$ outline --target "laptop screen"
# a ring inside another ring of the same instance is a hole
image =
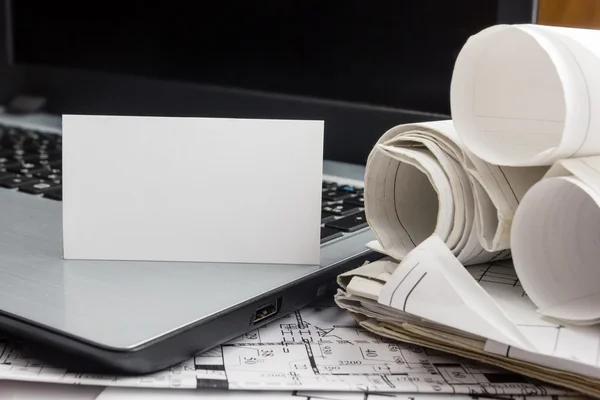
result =
[[[498,21],[499,1],[464,0],[460,1],[390,1],[372,2],[356,1],[334,2],[265,0],[260,2],[201,2],[173,5],[169,2],[36,2],[34,6],[28,1],[13,2],[14,59],[16,63],[97,70],[164,79],[246,89],[445,114],[450,113],[448,91],[455,57],[468,36]]]

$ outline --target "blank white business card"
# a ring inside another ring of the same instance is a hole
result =
[[[319,121],[119,116],[64,115],[63,120],[63,237],[64,259],[267,263],[290,264],[318,264],[320,253],[321,194],[324,122]]]

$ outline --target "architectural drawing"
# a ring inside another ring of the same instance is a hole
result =
[[[561,359],[572,360],[596,367],[600,367],[600,326],[564,326],[544,318],[537,312],[536,308],[524,291],[518,279],[511,260],[502,260],[466,268],[471,274],[511,318],[519,328],[537,347],[538,353],[555,356]]]
[[[454,356],[413,345],[387,340],[372,334],[357,326],[348,313],[330,304],[312,306],[282,317],[266,326],[251,331],[223,345],[167,370],[150,375],[131,377],[81,374],[53,367],[31,356],[23,346],[6,340],[0,342],[0,379],[26,380],[89,385],[160,388],[203,388],[245,390],[293,391],[322,391],[408,393],[453,393],[469,395],[565,395],[573,392],[541,384],[518,375]]]

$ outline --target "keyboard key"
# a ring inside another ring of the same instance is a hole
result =
[[[32,162],[36,162],[38,158],[36,154],[32,154],[26,153],[22,150],[18,149],[13,152],[13,153],[12,157],[18,162],[22,163],[27,162],[31,160]]]
[[[363,196],[362,194],[357,196],[346,199],[344,199],[343,203],[346,204],[352,205],[365,208],[364,207],[364,194]]]
[[[7,172],[8,172],[6,166],[4,164],[0,164],[0,172],[4,173]]]
[[[7,171],[11,171],[15,168],[19,166],[19,164],[17,163],[4,163],[0,162],[0,171],[4,172]]]
[[[27,153],[31,153],[35,152],[39,150],[42,144],[40,139],[37,135],[33,134],[28,134],[25,138],[21,145],[21,146]]]
[[[17,173],[26,173],[23,171],[28,171],[37,169],[41,168],[41,165],[37,163],[29,162],[24,160],[20,160],[12,167],[7,169]]]
[[[61,134],[51,133],[47,133],[48,137],[54,144],[57,148],[61,148],[62,146],[62,136]]]
[[[62,161],[62,151],[60,150],[47,150],[49,151],[44,151],[40,153],[42,156],[45,155],[47,156],[45,157],[51,161]]]
[[[18,159],[14,157],[14,152],[9,155],[4,155],[0,156],[0,164],[6,165],[18,163],[19,161]]]
[[[61,181],[62,179],[61,170],[59,169],[39,169],[41,170],[37,170],[33,171],[32,175],[39,178],[48,180],[57,181]]]
[[[22,164],[15,164],[6,168],[7,171],[15,173],[21,175],[29,176],[33,176],[33,173],[38,171],[40,169],[30,169],[25,166]]]
[[[18,177],[18,175],[14,173],[4,171],[0,170],[0,180],[6,179],[10,179]]]
[[[61,188],[60,182],[49,181],[38,179],[38,180],[19,186],[18,190],[26,193],[35,194],[40,194],[46,191],[53,189]]]
[[[18,147],[15,147],[13,150],[13,156],[15,159],[22,160],[26,157],[26,154],[24,150]]]
[[[2,132],[0,132],[0,148],[7,149],[13,148],[20,145],[24,139],[24,134],[21,130],[14,128],[3,127]]]
[[[9,188],[17,188],[22,185],[32,182],[37,181],[37,178],[32,177],[28,176],[18,175],[16,177],[4,179],[0,180],[0,187]]]
[[[24,132],[20,129],[16,128],[9,128],[8,135],[13,148],[21,148],[23,143],[25,140],[25,136]]]
[[[323,207],[323,211],[327,212],[337,216],[343,216],[351,214],[359,211],[359,208],[353,205],[347,204],[333,204],[325,207]]]
[[[335,219],[335,215],[326,211],[321,210],[321,222],[323,223],[328,222]]]
[[[364,211],[359,213],[354,214],[326,223],[324,226],[337,229],[347,232],[353,232],[368,226],[368,225]]]
[[[328,189],[334,189],[338,186],[337,185],[335,182],[323,181],[322,184],[322,188],[323,190]]]
[[[341,192],[337,190],[327,190],[322,193],[322,198],[329,201],[338,201],[352,196],[352,193],[345,192]]]
[[[16,164],[12,164],[11,166],[6,168],[9,171],[21,174],[28,175],[32,175],[37,173],[41,173],[45,170],[49,170],[53,169],[48,162],[43,160],[39,161],[27,161],[23,160]]]
[[[325,227],[326,228],[321,228],[321,244],[343,236],[343,234],[338,230]]]
[[[23,156],[23,160],[35,163],[44,164],[48,164],[55,161],[62,161],[62,155],[60,151],[53,151],[47,152],[44,150],[40,150],[42,151],[32,154],[27,154]]]
[[[60,189],[57,189],[49,190],[43,193],[43,197],[54,200],[62,201],[62,189],[58,188]]]
[[[359,189],[353,186],[347,185],[341,185],[343,186],[339,186],[337,189],[339,192],[350,193],[354,194],[358,192],[359,190]]]

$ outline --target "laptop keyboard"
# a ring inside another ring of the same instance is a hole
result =
[[[62,176],[62,144],[60,135],[49,133],[0,125],[0,187],[18,190],[27,193],[39,195],[58,200],[62,200],[62,190],[61,186]]]
[[[62,201],[62,137],[57,134],[0,125],[0,187],[39,196],[56,201]],[[322,189],[321,236],[321,243],[325,243],[367,227],[364,209],[363,188],[323,181]]]
[[[325,243],[343,236],[346,233],[354,232],[367,227],[367,222],[364,210],[364,204],[363,189],[348,185],[340,185],[336,183],[324,181],[323,186],[321,220],[322,224],[321,231],[321,243]]]

